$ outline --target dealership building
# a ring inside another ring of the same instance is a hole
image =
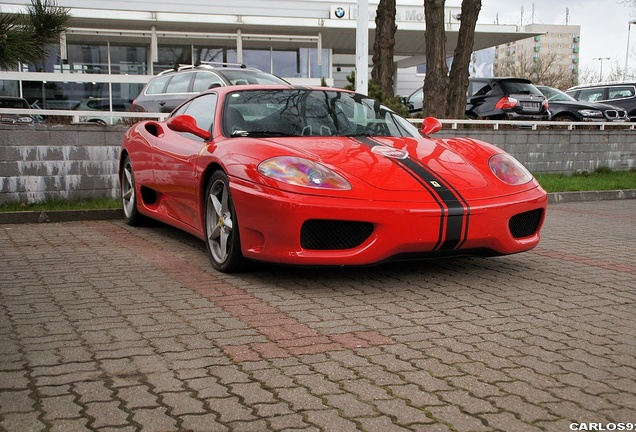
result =
[[[239,63],[273,73],[293,83],[304,84],[319,84],[325,81],[329,86],[342,87],[348,84],[347,77],[355,69],[356,53],[357,1],[291,0],[256,1],[248,0],[219,1],[215,0],[149,0],[132,2],[127,0],[57,0],[57,5],[68,8],[71,16],[67,29],[47,60],[39,64],[21,64],[10,70],[0,70],[0,95],[21,96],[45,109],[72,109],[82,101],[91,98],[130,101],[137,96],[145,83],[153,76],[178,64]],[[423,0],[397,0],[397,29],[394,61],[396,70],[395,94],[407,95],[422,85],[425,59],[425,28]],[[515,25],[477,24],[474,51],[509,43],[537,35]],[[447,40],[446,52],[452,54],[457,42],[461,16],[458,6],[445,8],[445,25]],[[31,0],[0,0],[0,14],[24,12]],[[373,48],[377,0],[368,3],[369,49]],[[483,65],[473,65],[475,70],[484,71]]]

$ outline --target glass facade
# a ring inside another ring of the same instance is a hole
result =
[[[61,74],[60,78],[37,81],[0,80],[0,95],[23,96],[30,103],[44,109],[76,109],[84,102],[91,99],[106,99],[132,101],[141,91],[148,75],[174,68],[176,64],[183,65],[214,63],[236,63],[239,56],[235,47],[220,47],[189,44],[157,44],[157,60],[150,68],[151,48],[150,43],[83,42],[69,41],[66,45],[67,59],[61,61],[59,45],[51,46],[49,58],[40,64],[20,64],[21,72],[44,72]],[[317,48],[294,47],[283,49],[276,47],[254,49],[245,46],[242,51],[242,61],[246,66],[257,68],[284,78],[330,78],[330,49],[321,49],[322,64],[318,65]],[[117,82],[117,75],[140,76],[139,82]],[[108,75],[109,79],[94,81],[84,75]]]

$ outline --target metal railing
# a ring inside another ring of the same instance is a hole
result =
[[[85,123],[87,119],[106,118],[110,119],[131,118],[136,118],[143,119],[150,118],[162,120],[168,117],[169,113],[132,112],[101,111],[99,110],[62,110],[40,109],[0,109],[0,117],[4,114],[17,114],[35,117],[45,117],[49,116],[56,117],[70,117],[71,123]],[[3,121],[4,124],[11,124],[11,122]]]
[[[606,130],[606,128],[626,130],[636,130],[636,122],[580,122],[546,121],[480,120],[448,119],[439,119],[443,126],[449,126],[453,130],[478,127],[482,129],[498,130],[504,127],[515,127],[534,130],[545,129],[559,129],[574,130],[584,126],[588,129]],[[149,118],[163,120],[168,117],[170,113],[134,112],[117,112],[93,110],[82,111],[78,110],[21,109],[0,109],[0,114],[19,114],[44,117],[51,116],[71,117],[71,123],[86,123],[86,119],[105,118],[113,119],[128,118],[144,119]],[[421,124],[423,119],[412,118],[408,120],[415,124]]]
[[[440,119],[441,125],[450,125],[450,129],[462,129],[468,126],[480,126],[483,130],[486,126],[489,129],[498,130],[503,126],[516,126],[523,129],[539,130],[540,129],[562,129],[573,130],[583,127],[604,130],[609,127],[615,129],[636,130],[636,123],[632,122],[576,122],[554,121],[539,121],[507,120],[480,120]],[[408,119],[413,123],[418,124],[422,123],[423,119]]]

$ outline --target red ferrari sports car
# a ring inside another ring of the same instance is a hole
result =
[[[187,231],[205,241],[212,265],[221,272],[241,271],[251,260],[294,265],[367,265],[394,259],[413,259],[466,254],[488,256],[518,253],[537,246],[547,206],[546,192],[519,162],[495,146],[468,138],[436,139],[429,137],[442,127],[435,118],[426,119],[421,130],[375,100],[353,92],[331,88],[251,85],[214,88],[183,103],[164,121],[141,121],[127,131],[121,149],[120,176],[122,201],[126,222],[134,226],[147,216]]]

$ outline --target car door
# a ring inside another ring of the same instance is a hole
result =
[[[176,132],[166,128],[164,136],[156,140],[154,156],[154,179],[157,191],[161,193],[161,199],[168,215],[198,229],[198,218],[199,195],[198,186],[199,180],[196,176],[196,165],[199,154],[206,143],[203,139],[189,133],[181,132]],[[195,118],[199,127],[206,130],[211,130],[216,109],[217,95],[213,92],[193,99],[179,108],[173,115],[187,114]]]
[[[165,93],[164,93],[158,97],[157,101],[159,108],[159,112],[165,113],[169,113],[189,98],[195,94],[191,90],[191,83],[195,74],[190,72],[185,73],[177,73],[172,76],[165,89]]]
[[[605,100],[602,102],[623,108],[628,112],[628,116],[633,116],[636,109],[636,87],[632,85],[613,85],[607,88],[607,94]]]

